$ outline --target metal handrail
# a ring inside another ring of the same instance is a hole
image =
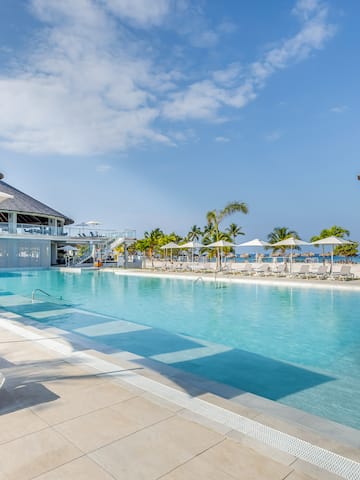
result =
[[[40,292],[45,295],[49,297],[54,298],[58,300],[63,301],[63,300],[62,296],[58,297],[55,296],[50,294],[47,292],[41,289],[37,288],[32,291],[32,302],[34,302],[35,298],[35,296],[36,292]]]

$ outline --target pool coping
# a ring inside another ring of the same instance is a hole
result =
[[[121,357],[93,350],[97,343],[72,333],[54,327],[46,328],[39,321],[27,319],[19,315],[15,318],[9,318],[0,313],[0,326],[25,338],[33,340],[39,345],[63,355],[65,361],[79,365],[79,359],[82,365],[119,381],[144,390],[153,395],[181,406],[198,418],[199,424],[204,420],[227,428],[237,433],[276,449],[283,453],[293,455],[299,459],[347,479],[355,479],[360,473],[360,463],[350,457],[359,458],[355,453],[360,444],[360,431],[336,423],[249,393],[245,403],[232,399],[224,399],[220,391],[214,395],[219,401],[212,402],[205,394],[206,400],[195,394],[186,392],[169,384],[169,378],[158,372],[154,378],[153,371],[141,363],[145,374],[129,372],[129,361],[132,357],[135,366],[137,360],[146,358],[123,351]],[[314,442],[310,433],[310,441],[287,433],[276,424],[281,410],[288,412],[281,422],[319,434],[318,444]],[[182,386],[188,381],[189,392],[194,386],[194,376],[176,368],[170,367],[182,374]],[[335,452],[336,448],[330,449],[319,446],[320,439],[324,440],[326,446],[330,439],[330,445],[335,441],[341,454]],[[218,388],[228,390],[229,386],[204,379],[206,384],[216,384]],[[266,417],[274,419],[276,429],[266,425]],[[294,412],[298,413],[295,421],[290,417]],[[300,424],[303,418],[307,419],[304,425]],[[319,425],[325,427],[317,432]],[[271,404],[276,410],[268,409]]]
[[[122,276],[134,276],[160,278],[194,281],[201,280],[205,282],[216,282],[228,284],[240,284],[249,285],[253,284],[267,286],[303,288],[310,288],[331,290],[360,291],[360,279],[356,280],[345,281],[329,280],[297,279],[286,277],[282,277],[278,278],[253,276],[249,277],[228,277],[223,274],[191,272],[161,272],[150,270],[145,270],[132,269],[126,270],[119,268],[111,267],[98,269],[99,272],[110,273]]]

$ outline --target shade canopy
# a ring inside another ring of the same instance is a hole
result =
[[[269,242],[263,241],[257,238],[253,239],[253,240],[242,243],[237,246],[242,247],[267,247],[272,245]]]
[[[211,243],[211,244],[206,245],[206,247],[223,248],[232,247],[236,247],[236,245],[230,242],[223,240],[219,240],[219,241]]]
[[[190,248],[194,249],[199,248],[203,248],[204,246],[204,245],[198,242],[194,241],[190,241],[185,244],[177,246],[180,248]]]
[[[78,251],[78,248],[75,247],[70,245],[66,245],[62,247],[57,248],[59,249],[57,250],[62,250],[66,252],[71,252]]]
[[[174,242],[170,242],[165,245],[161,247],[159,247],[163,250],[169,249],[182,248],[183,246],[180,247],[179,245]]]
[[[338,245],[351,244],[352,242],[335,236],[332,236],[328,237],[312,242],[313,245],[329,245],[333,246]]]
[[[334,247],[340,245],[350,244],[354,242],[352,242],[335,236],[331,236],[312,242],[312,245],[325,247],[323,246],[328,245],[332,247],[331,252],[331,254],[330,273],[332,273],[333,269],[334,259]],[[324,254],[324,250],[323,248],[323,252]]]
[[[311,245],[311,243],[300,240],[294,237],[290,237],[288,238],[283,240],[269,245],[272,247],[283,246],[291,247],[294,247],[306,245]]]
[[[293,249],[299,246],[308,245],[312,245],[308,242],[306,242],[298,239],[294,237],[290,237],[288,238],[283,240],[270,245],[272,246],[270,247],[288,247],[291,249],[290,256],[290,273],[292,273],[293,253]]]
[[[86,225],[101,225],[101,222],[93,220],[86,222]]]

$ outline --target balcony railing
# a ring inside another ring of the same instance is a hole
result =
[[[119,238],[136,239],[136,231],[134,230],[127,229],[123,231],[101,229],[97,228],[68,226],[62,227],[32,224],[16,224],[16,225],[0,222],[0,238],[4,235],[25,235],[61,237],[65,238],[92,239],[98,239]]]

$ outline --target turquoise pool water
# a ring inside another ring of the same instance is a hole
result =
[[[225,284],[219,289],[212,283],[134,276],[120,276],[104,272],[64,273],[56,271],[29,271],[0,274],[0,305],[11,311],[91,338],[113,351],[126,350],[173,366],[262,396],[356,428],[360,428],[360,315],[360,295],[349,291],[319,290],[268,286]],[[67,307],[54,305],[45,298],[43,304],[31,304],[31,293],[36,287],[61,297],[80,310],[70,312]]]

